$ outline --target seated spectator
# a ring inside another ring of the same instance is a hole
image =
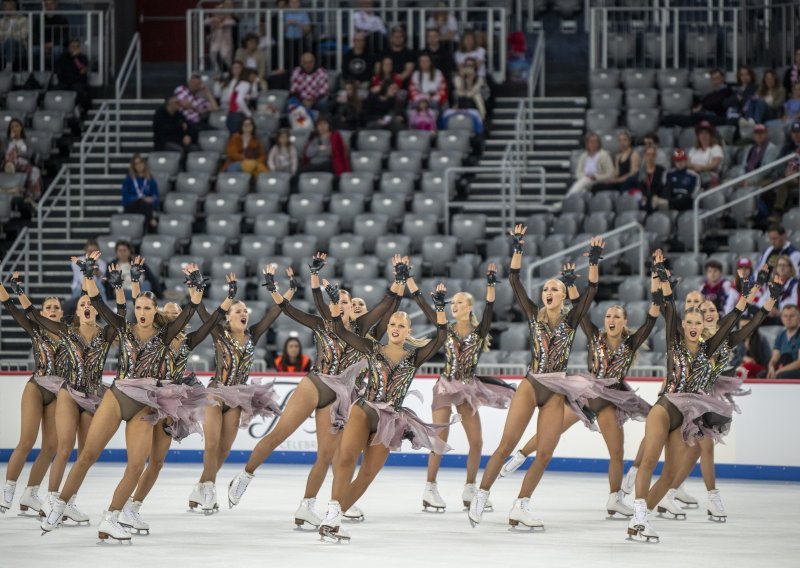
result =
[[[22,173],[26,174],[23,198],[27,203],[35,203],[42,195],[42,182],[40,169],[31,162],[31,152],[27,144],[25,130],[21,121],[12,118],[7,129],[7,138],[3,166],[3,170],[7,173]]]
[[[365,102],[365,118],[367,128],[385,128],[394,132],[405,127],[405,104],[398,85],[392,81],[385,81],[377,92],[371,92]]]
[[[192,138],[196,139],[198,132],[208,128],[208,114],[219,109],[217,102],[211,90],[203,81],[201,75],[193,73],[186,85],[181,85],[176,88],[173,94],[178,100],[181,108],[181,112],[189,127]]]
[[[292,73],[290,91],[292,95],[298,98],[307,109],[313,109],[324,112],[327,107],[329,94],[328,73],[324,68],[316,66],[316,58],[313,53],[307,52],[302,54],[300,66],[295,68]]]
[[[775,267],[775,274],[779,276],[784,282],[783,289],[779,300],[776,304],[773,310],[764,321],[764,325],[778,325],[779,321],[780,311],[785,307],[789,305],[800,305],[800,279],[797,278],[798,274],[791,258],[786,255],[780,255],[777,260]],[[769,296],[768,291],[765,286],[758,297],[756,304],[760,307],[764,305]]]
[[[670,210],[685,211],[693,208],[694,199],[700,187],[700,180],[699,176],[687,168],[687,160],[685,152],[681,149],[676,149],[673,154],[673,168],[667,172],[663,195],[653,200],[659,210],[663,211]]]
[[[796,250],[788,238],[785,228],[779,224],[773,224],[768,227],[767,232],[767,236],[770,242],[770,246],[765,250],[757,264],[759,266],[768,265],[771,270],[776,268],[777,261],[780,256],[785,255],[791,259],[795,274],[800,270],[800,251]]]
[[[71,262],[70,265],[72,270],[71,293],[71,297],[74,301],[82,295],[83,275],[77,264]],[[96,263],[94,280],[104,301],[106,300],[105,287],[103,278],[106,273],[106,269],[107,265],[104,259],[99,258]],[[79,257],[80,260],[86,260],[90,254],[100,250],[97,239],[88,239],[85,244],[83,256]]]
[[[660,140],[656,132],[649,132],[643,138],[643,146],[642,155],[644,155],[644,150],[652,146],[655,150],[655,157],[656,163],[663,167],[666,171],[670,164],[668,154],[659,146]]]
[[[285,342],[283,347],[282,354],[274,358],[273,363],[276,371],[286,373],[307,373],[310,369],[311,361],[309,357],[302,352],[302,346],[298,338],[288,338]]]
[[[332,130],[330,119],[322,114],[317,120],[314,132],[306,144],[302,155],[303,164],[301,169],[305,172],[330,172],[337,176],[350,171],[350,161],[346,144],[340,133]]]
[[[733,89],[732,95],[722,103],[726,108],[726,117],[730,123],[738,123],[741,128],[748,124],[763,123],[767,112],[767,106],[765,102],[758,98],[756,77],[754,71],[748,65],[740,65],[737,72],[738,85]]]
[[[743,342],[733,346],[729,370],[723,374],[732,376],[743,371],[745,372],[744,378],[750,378],[761,377],[765,375],[770,358],[769,346],[757,329],[756,332],[747,336]],[[738,320],[738,328],[742,330],[752,319],[757,311],[750,306]]]
[[[387,29],[385,24],[379,15],[374,12],[374,0],[360,0],[358,9],[352,14],[353,26],[356,33],[362,36],[370,52],[377,53],[383,51]]]
[[[800,325],[800,311],[796,305],[787,306],[781,310],[781,321],[784,328],[776,338],[771,357],[768,364],[767,378],[790,379],[800,378],[800,360],[798,360],[798,352],[800,348],[800,336],[797,332]]]
[[[777,72],[773,69],[767,69],[764,73],[758,93],[758,97],[766,104],[766,112],[764,121],[779,119],[783,112],[783,108],[787,93],[780,84]]]
[[[627,191],[633,188],[637,182],[641,159],[638,153],[633,147],[632,134],[625,129],[618,131],[617,135],[619,147],[619,152],[614,156],[615,175],[605,182],[594,187],[594,191],[603,189]]]
[[[208,32],[209,53],[213,69],[218,73],[228,72],[231,66],[234,47],[234,41],[233,37],[237,27],[238,19],[233,13],[215,11],[208,13],[204,21],[204,25]],[[213,9],[217,10],[230,10],[234,8],[233,0],[224,0]]]
[[[454,96],[456,109],[475,109],[478,113],[482,122],[486,117],[486,100],[489,96],[489,88],[485,81],[478,73],[478,62],[471,58],[466,60],[459,70],[457,75],[454,79]]]
[[[259,43],[259,36],[254,33],[250,33],[245,36],[243,43],[243,47],[238,48],[234,56],[234,61],[239,61],[243,63],[244,68],[256,70],[259,88],[261,91],[269,89],[266,79],[266,57],[264,52],[258,47]]]
[[[386,82],[389,81],[395,83],[399,89],[403,89],[403,79],[399,73],[395,73],[393,59],[390,57],[383,57],[377,66],[375,75],[373,75],[370,84],[370,93],[378,93]]]
[[[752,172],[775,161],[778,157],[778,149],[769,139],[766,126],[759,124],[754,127],[753,134],[754,142],[741,153],[741,161],[738,167],[739,171],[731,173],[732,177]],[[763,173],[754,175],[742,183],[741,187],[756,188],[766,184],[772,176],[772,172],[768,171]],[[764,198],[760,194],[757,198],[757,207],[762,217],[769,217],[769,209]]]
[[[268,157],[268,166],[270,171],[277,172],[287,172],[293,175],[297,173],[298,167],[298,153],[290,138],[290,131],[287,129],[281,129],[278,133],[275,143],[270,150]]]
[[[375,63],[374,52],[367,51],[365,37],[363,33],[358,33],[353,37],[351,48],[343,57],[342,72],[342,78],[346,81],[353,81],[357,82],[360,89],[365,89],[369,88],[375,67]]]
[[[475,33],[470,31],[463,34],[458,50],[454,54],[454,59],[458,69],[462,68],[468,59],[473,59],[477,64],[477,72],[478,76],[485,80],[487,76],[486,69],[487,59],[486,50],[482,47],[477,46]]]
[[[57,0],[44,0],[43,4],[44,36],[43,44],[46,69],[52,70],[54,61],[59,58],[68,39],[69,21],[64,15],[60,14]],[[34,20],[33,31],[33,51],[34,61],[38,61],[41,53],[41,33],[39,25]]]
[[[19,11],[15,0],[2,0],[2,17],[0,17],[0,57],[2,57],[3,67],[5,71],[21,71],[27,67],[28,34],[28,20],[24,14]]]
[[[337,96],[336,103],[336,126],[338,129],[351,130],[356,130],[363,127],[364,123],[363,106],[363,102],[359,94],[359,90],[358,83],[354,81],[349,81],[345,83],[344,88]]]
[[[641,192],[641,202],[648,213],[658,208],[653,202],[654,197],[657,198],[664,194],[666,169],[656,161],[656,149],[654,145],[645,146],[643,154],[643,163],[638,175],[637,186]]]
[[[706,278],[701,289],[701,292],[707,301],[713,303],[719,313],[722,315],[729,313],[733,308],[738,300],[738,294],[733,288],[730,281],[724,278],[722,274],[723,268],[721,263],[715,259],[710,259],[705,263],[704,268]]]
[[[417,68],[412,74],[409,83],[409,98],[411,103],[417,103],[424,99],[428,101],[431,107],[437,110],[441,109],[446,106],[448,99],[448,88],[444,76],[441,71],[433,67],[430,57],[422,53],[418,59]]]
[[[457,45],[459,40],[459,25],[457,20],[453,11],[447,9],[447,5],[443,2],[438,2],[436,6],[438,8],[428,19],[426,23],[426,30],[435,29],[439,34],[442,41],[451,45]]]
[[[61,54],[55,65],[55,71],[59,84],[59,88],[76,92],[76,103],[84,114],[91,108],[91,96],[89,88],[89,82],[90,66],[88,58],[81,51],[81,41],[77,39],[71,39],[67,47],[67,51]]]
[[[662,121],[663,126],[676,126],[687,127],[694,126],[704,121],[717,125],[727,124],[725,101],[731,97],[732,91],[725,81],[725,76],[723,71],[717,68],[710,71],[710,78],[712,85],[712,90],[701,98],[699,102],[693,106],[691,114],[687,115],[666,115]]]
[[[229,137],[226,149],[227,159],[221,171],[250,173],[255,179],[259,174],[268,172],[266,160],[266,153],[262,144],[255,132],[255,124],[252,118],[248,117],[243,120],[239,131]]]
[[[696,144],[688,153],[688,167],[699,176],[703,188],[713,187],[719,184],[720,174],[724,154],[722,148],[716,141],[714,128],[709,122],[702,122],[696,128]]]
[[[255,99],[257,95],[257,78],[254,71],[245,69],[241,61],[234,61],[229,74],[226,79],[215,83],[215,95],[220,101],[221,108],[227,110],[226,121],[226,126],[231,134],[239,131],[243,120],[252,115],[250,108],[250,101]]]
[[[585,136],[585,150],[579,157],[575,173],[576,180],[568,190],[566,196],[584,193],[597,183],[606,181],[612,178],[614,174],[614,163],[606,150],[602,149],[600,137],[595,132],[588,132]]]
[[[157,224],[155,217],[155,213],[158,209],[160,201],[159,190],[156,180],[151,177],[146,160],[139,154],[134,154],[131,160],[129,171],[123,182],[122,189],[122,203],[125,213],[142,214],[146,219],[146,228],[154,229]]]
[[[406,47],[407,42],[405,29],[400,26],[397,26],[392,29],[388,48],[382,55],[381,59],[388,57],[392,59],[394,71],[399,75],[402,82],[402,86],[405,86],[414,70],[416,58],[414,52]]]
[[[800,121],[800,82],[794,84],[794,86],[791,92],[791,97],[784,104],[784,122],[787,124],[791,124],[797,121]]]
[[[303,10],[301,6],[300,0],[289,0],[289,9],[283,12],[284,26],[284,67],[290,69],[297,66],[298,61],[302,62],[303,54],[312,49],[312,33],[311,20],[308,12]]]
[[[437,128],[438,113],[432,107],[427,99],[422,99],[414,106],[412,106],[408,112],[408,124],[411,129],[421,130],[435,132]]]
[[[443,74],[450,87],[456,71],[454,56],[454,45],[449,42],[442,42],[440,33],[437,28],[428,28],[426,31],[426,42],[425,47],[422,52],[430,57],[434,67],[440,70]]]
[[[123,289],[127,301],[132,301],[132,292],[130,271],[130,267],[133,256],[133,248],[131,243],[124,240],[119,240],[115,245],[115,258],[108,262],[108,266],[116,265],[122,271],[123,279]],[[144,264],[144,278],[140,280],[140,289],[142,292],[149,291],[153,292],[159,299],[162,295],[163,289],[159,280],[158,275],[154,274],[147,264]],[[114,293],[110,285],[106,281],[105,286],[105,290],[108,297],[113,297]]]
[[[796,84],[800,83],[800,47],[794,51],[794,57],[792,65],[787,68],[784,75],[783,85],[786,93],[793,93]]]
[[[179,112],[180,104],[177,97],[171,96],[166,100],[164,105],[160,107],[155,111],[153,119],[153,132],[154,150],[159,151],[176,151],[184,154],[195,149],[189,127],[183,115]]]

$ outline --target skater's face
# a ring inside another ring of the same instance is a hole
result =
[[[88,296],[81,296],[76,307],[76,312],[79,318],[79,323],[90,323],[95,321],[97,314],[97,310],[92,305]]]
[[[466,294],[462,293],[458,293],[453,296],[451,307],[452,316],[458,320],[468,320],[472,310],[473,304]]]
[[[249,318],[247,308],[244,302],[239,301],[232,306],[228,311],[227,320],[232,331],[236,333],[242,333],[246,330]]]
[[[700,305],[700,310],[703,317],[705,327],[713,329],[716,328],[719,318],[719,314],[715,305],[711,302],[707,301]]]
[[[607,336],[615,338],[619,337],[627,326],[627,318],[624,309],[619,306],[612,306],[607,311],[605,315],[604,325]]]
[[[351,317],[351,298],[348,292],[340,289],[340,295],[338,303],[341,315],[344,320],[349,320]]]
[[[690,308],[695,308],[699,309],[700,305],[704,302],[704,298],[699,291],[691,291],[686,297],[684,304],[684,312]]]
[[[700,340],[704,326],[702,315],[698,310],[692,310],[684,316],[682,323],[683,332],[687,342],[694,343],[698,342]]]
[[[560,310],[566,297],[566,289],[564,283],[559,280],[551,279],[546,282],[543,288],[541,296],[542,303],[547,310],[558,309]]]
[[[357,317],[367,313],[367,306],[363,298],[356,297],[351,299],[351,309],[352,315]]]
[[[155,302],[148,297],[140,296],[135,300],[135,310],[136,322],[139,326],[146,327],[152,327],[154,319],[157,312],[157,307]]]
[[[174,321],[181,313],[181,308],[176,302],[170,302],[165,304],[162,310],[162,314],[170,321]]]
[[[60,321],[63,316],[63,310],[60,301],[56,298],[47,298],[43,304],[40,315],[54,321]]]
[[[401,312],[397,312],[391,316],[387,329],[390,344],[398,345],[402,345],[411,332],[410,321],[407,315]]]

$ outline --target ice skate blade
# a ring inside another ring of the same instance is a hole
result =
[[[686,513],[679,513],[677,514],[669,512],[667,509],[661,507],[657,507],[657,512],[659,517],[670,520],[686,520]]]
[[[605,520],[627,520],[634,514],[632,513],[629,514],[618,511],[615,511],[607,510],[608,515]],[[619,517],[615,516],[619,514]]]
[[[149,529],[139,529],[135,528],[130,525],[120,523],[123,527],[127,528],[132,534],[139,536],[147,536],[151,533],[149,533]]]
[[[100,545],[107,545],[109,540],[115,541],[119,544],[124,544],[131,545],[132,541],[130,537],[124,538],[119,539],[112,536],[107,533],[99,532],[98,535],[99,540],[97,544]]]
[[[470,516],[468,516],[468,519],[472,527],[472,528],[476,528],[480,523],[480,521],[476,521]]]
[[[727,516],[722,516],[714,515],[709,511],[707,512],[708,516],[708,520],[718,523],[726,523]]]
[[[320,540],[324,542],[336,544],[349,544],[350,540],[350,536],[343,536],[338,533],[338,529],[330,527],[324,527],[319,529]]]
[[[201,511],[205,516],[209,516],[214,515],[214,514],[219,512],[219,507],[215,507],[211,509],[202,509]]]
[[[365,521],[365,517],[363,515],[359,516],[350,516],[352,517],[343,516],[343,520],[346,521],[353,523],[360,523]]]
[[[318,529],[319,525],[316,525],[308,521],[299,518],[295,518],[294,521],[296,526],[295,529],[304,532],[309,532],[307,531]],[[310,529],[304,528],[306,524],[313,528]]]
[[[693,502],[689,503],[683,501],[678,498],[674,499],[679,502],[685,508],[699,508],[699,504],[697,502]]]
[[[652,543],[656,544],[659,543],[659,537],[655,536],[646,536],[641,534],[640,530],[628,528],[627,533],[626,541],[645,543]]]
[[[5,514],[8,510],[9,508],[4,506],[0,506],[0,514]]]
[[[445,507],[436,506],[431,504],[425,500],[423,500],[423,512],[440,513],[445,513]]]
[[[528,525],[520,521],[509,519],[509,531],[516,532],[514,531],[533,532],[537,530],[542,531],[545,529],[544,525]]]
[[[62,522],[59,526],[70,527],[75,527],[90,526],[90,521],[76,521],[67,517],[62,517]],[[67,524],[66,521],[71,521],[71,523]]]

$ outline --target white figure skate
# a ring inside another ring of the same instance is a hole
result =
[[[120,515],[120,511],[104,511],[102,520],[98,528],[98,536],[101,542],[107,541],[109,539],[115,540],[119,543],[131,544],[131,535],[120,523],[119,519]]]
[[[468,518],[473,528],[477,526],[481,522],[483,513],[486,505],[489,499],[489,491],[479,489],[476,494],[470,505],[468,514]]]
[[[19,501],[19,506],[22,516],[34,516],[38,517],[42,509],[43,504],[41,499],[39,498],[38,493],[39,485],[35,486],[30,486],[26,487]]]
[[[429,507],[434,512],[444,513],[446,508],[446,503],[439,493],[437,482],[426,482],[425,489],[423,493],[422,503],[424,512],[428,512]]]
[[[673,518],[679,520],[686,520],[686,514],[675,499],[676,493],[676,489],[670,489],[658,504],[657,509],[659,516],[663,516],[666,518]]]
[[[530,505],[530,498],[519,498],[515,500],[509,515],[509,525],[515,528],[521,525],[533,530],[539,528],[544,530],[544,523],[539,519],[534,517]]]
[[[631,466],[625,475],[622,484],[621,489],[625,494],[629,494],[633,493],[635,486],[635,482],[638,468],[634,466]]]
[[[606,506],[609,517],[607,518],[612,518],[615,514],[619,514],[625,517],[629,517],[633,515],[633,509],[624,502],[625,494],[623,491],[609,493]]]
[[[43,535],[56,529],[62,523],[63,515],[67,505],[68,504],[59,498],[56,498],[53,503],[52,508],[45,519],[41,522],[40,526],[43,532]]]
[[[464,510],[469,510],[470,505],[476,494],[478,490],[476,484],[472,483],[467,483],[464,487],[462,494],[462,501],[464,506]],[[484,512],[493,512],[493,504],[488,498],[484,506]]]
[[[247,471],[242,471],[230,482],[228,492],[229,509],[239,504],[250,482],[254,477],[254,475],[246,472]]]
[[[337,543],[349,543],[350,539],[349,533],[342,529],[341,525],[342,515],[341,506],[339,502],[334,500],[329,502],[328,509],[325,518],[319,527],[319,533],[322,541]]]
[[[727,517],[725,509],[719,490],[715,489],[708,492],[707,512],[709,520],[717,522],[726,522]]]
[[[500,477],[504,477],[514,472],[520,468],[523,464],[527,458],[522,452],[518,450],[508,459],[502,467],[500,473],[499,472]]]
[[[688,508],[696,508],[700,506],[697,499],[686,492],[685,488],[685,482],[676,489],[675,499],[681,503],[683,507],[684,506]]]
[[[627,540],[651,543],[658,543],[659,539],[658,535],[649,523],[649,514],[647,508],[646,500],[642,499],[636,499],[633,506],[634,514],[629,522],[629,526],[627,530],[628,535]]]
[[[81,526],[89,526],[90,522],[90,518],[78,508],[75,502],[78,494],[74,494],[69,500],[63,514],[62,521],[70,520]]]
[[[12,481],[6,480],[3,491],[2,495],[0,495],[0,513],[4,513],[11,508],[16,487],[16,482]]]
[[[149,535],[150,526],[143,520],[140,513],[140,509],[142,505],[142,501],[134,501],[130,497],[123,508],[122,512],[119,516],[119,523],[132,533],[139,535]]]
[[[308,499],[303,499],[295,514],[295,524],[298,528],[302,528],[304,524],[309,524],[315,528],[319,527],[322,522],[322,519],[315,509],[316,498],[312,498]]]
[[[362,522],[365,520],[365,516],[363,512],[359,507],[355,506],[351,506],[348,510],[343,513],[343,520],[354,522]]]

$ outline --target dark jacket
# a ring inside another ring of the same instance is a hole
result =
[[[153,118],[153,128],[154,150],[164,150],[167,142],[183,145],[183,137],[188,134],[188,127],[181,112],[177,111],[171,115],[167,111],[164,105],[155,111]]]

